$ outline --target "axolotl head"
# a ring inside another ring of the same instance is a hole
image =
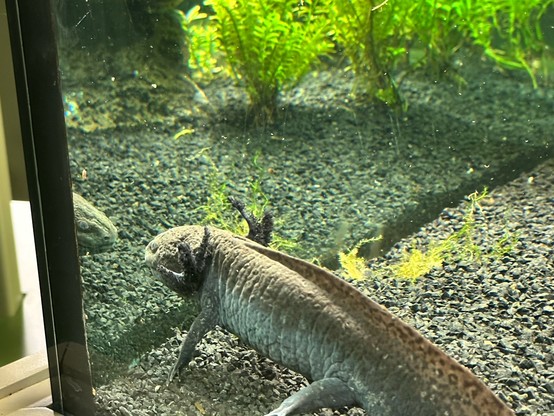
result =
[[[85,251],[96,253],[104,252],[111,248],[114,244],[117,238],[117,229],[110,219],[101,211],[95,207],[88,201],[79,194],[73,193],[73,203],[76,228],[79,247]]]
[[[179,251],[179,246],[187,246],[192,253],[196,253],[202,243],[205,233],[205,227],[199,226],[183,226],[170,229],[156,236],[145,248],[145,261],[147,265],[152,271],[156,279],[160,280],[170,288],[180,294],[185,295],[198,289],[201,282],[199,281],[200,277],[195,273],[194,265],[183,261],[182,255]],[[190,262],[196,259],[189,259]]]

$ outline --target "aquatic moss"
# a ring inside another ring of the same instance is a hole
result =
[[[426,253],[414,247],[409,251],[404,252],[403,260],[398,264],[391,267],[394,276],[414,281],[430,272],[432,269],[442,267],[447,249],[448,248],[440,243],[440,245],[430,248]]]
[[[430,272],[434,268],[442,267],[443,263],[453,258],[471,262],[481,262],[488,259],[501,257],[512,251],[518,241],[518,236],[506,229],[502,238],[496,241],[490,251],[485,256],[477,241],[478,233],[486,230],[483,224],[479,230],[475,219],[476,212],[481,210],[481,202],[488,198],[488,191],[486,187],[480,192],[475,192],[467,196],[468,203],[466,205],[461,227],[443,240],[431,242],[426,252],[414,247],[409,251],[405,252],[402,260],[397,264],[390,266],[390,270],[394,276],[414,281]]]
[[[226,175],[219,170],[209,155],[203,151],[197,155],[204,157],[211,164],[208,189],[207,202],[196,209],[202,213],[201,224],[214,226],[240,235],[247,235],[249,230],[247,222],[229,202],[229,197],[237,193],[229,189],[237,189],[237,185]],[[263,189],[262,180],[262,174],[265,170],[259,163],[259,152],[252,158],[252,163],[259,175],[248,183],[240,199],[245,203],[246,210],[256,218],[261,218],[269,208],[269,198]],[[298,248],[298,242],[284,237],[277,232],[273,232],[270,247],[274,249],[290,252]],[[279,218],[275,221],[278,226],[284,223],[284,219]]]
[[[364,245],[369,243],[373,243],[382,239],[382,235],[374,238],[368,238],[360,240],[351,250],[344,252],[339,252],[338,256],[340,265],[346,276],[347,277],[356,280],[363,280],[369,271],[367,264],[367,260],[358,254],[360,248]]]

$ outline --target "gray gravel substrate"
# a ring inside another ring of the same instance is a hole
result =
[[[495,189],[476,214],[478,228],[475,237],[484,254],[490,252],[494,244],[507,231],[518,234],[518,242],[511,252],[500,258],[486,255],[482,263],[452,258],[442,268],[433,270],[414,284],[385,276],[380,272],[357,284],[361,290],[412,325],[479,376],[516,411],[517,415],[554,416],[554,160],[550,160],[506,185]],[[163,384],[176,355],[181,335],[175,335],[162,345],[145,353],[125,375],[97,388],[98,415],[223,415],[262,415],[304,384],[304,379],[276,365],[241,345],[235,337],[222,331],[213,331],[199,347],[200,355],[193,361],[180,382],[175,382],[165,389]],[[431,241],[438,241],[460,228],[466,203],[457,207],[445,209],[438,218],[420,231],[396,244],[386,257],[370,261],[370,270],[377,271],[397,262],[404,251],[416,246],[425,249]],[[317,415],[360,415],[365,413],[357,409],[338,411],[323,410]],[[175,308],[176,298],[167,295],[167,308]]]

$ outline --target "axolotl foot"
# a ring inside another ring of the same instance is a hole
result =
[[[337,378],[327,378],[315,381],[284,400],[278,408],[265,415],[266,416],[285,416],[303,413],[308,413],[313,412],[325,407],[333,408],[337,408],[345,406],[356,405],[357,401],[353,390],[343,381]]]

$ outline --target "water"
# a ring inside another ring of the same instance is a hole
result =
[[[58,3],[59,49],[74,190],[106,214],[118,229],[118,239],[112,247],[84,249],[81,258],[88,340],[99,414],[264,415],[306,382],[302,377],[253,352],[233,335],[220,330],[210,332],[198,347],[198,354],[180,380],[164,385],[178,352],[182,329],[187,331],[199,310],[193,299],[182,299],[154,279],[144,262],[144,248],[159,233],[184,224],[208,224],[245,234],[245,226],[226,200],[229,195],[244,201],[257,214],[270,209],[275,219],[274,241],[278,249],[329,268],[412,325],[471,370],[520,415],[544,415],[554,411],[551,340],[552,289],[552,190],[548,180],[553,165],[535,168],[551,156],[553,96],[548,79],[537,71],[538,90],[524,70],[506,73],[468,47],[455,54],[446,76],[430,71],[403,72],[402,62],[394,73],[405,108],[390,108],[378,100],[372,102],[350,70],[345,56],[334,55],[278,96],[275,107],[250,107],[244,84],[237,84],[220,62],[211,77],[187,67],[188,52],[175,9],[185,12],[193,5],[178,2],[120,1],[107,3],[63,0]],[[435,253],[439,258],[423,257],[423,276],[413,280],[397,273],[410,252]],[[346,262],[362,255],[356,267],[363,277],[357,280]],[[473,204],[466,196],[487,188],[487,194]],[[393,103],[384,78],[381,96]],[[340,414],[363,414],[360,409],[342,409]],[[412,61],[422,54],[421,49],[412,52]]]

